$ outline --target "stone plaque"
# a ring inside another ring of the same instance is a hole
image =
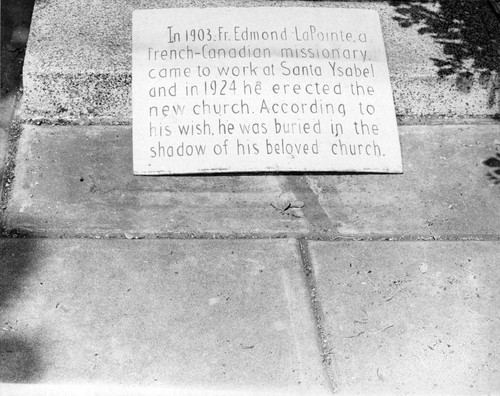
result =
[[[159,9],[133,11],[133,157],[135,174],[177,174],[231,172],[287,171],[341,171],[401,173],[402,165],[399,139],[383,39],[377,11],[359,9],[258,7],[254,8]]]

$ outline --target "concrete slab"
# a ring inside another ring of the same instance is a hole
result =
[[[399,176],[389,175],[347,175],[343,176],[319,175],[307,175],[303,177],[289,177],[292,185],[291,190],[297,198],[304,201],[303,193],[317,198],[316,212],[319,219],[316,224],[316,229],[330,229],[341,235],[399,238],[409,237],[416,239],[494,238],[498,240],[500,219],[499,190],[494,181],[499,177],[493,177],[482,161],[498,157],[496,150],[500,129],[498,125],[414,126],[400,127],[404,174]],[[310,219],[306,205],[303,209],[305,218]]]
[[[320,358],[314,319],[311,312],[296,243],[292,240],[262,241],[78,240],[2,239],[0,243],[0,308],[1,314],[0,345],[0,382],[11,383],[71,384],[77,385],[120,387],[133,386],[150,387],[153,392],[172,389],[195,390],[204,389],[215,394],[270,394],[284,392],[316,395],[328,392],[329,387]]]
[[[25,126],[19,144],[15,175],[4,220],[4,226],[19,233],[62,236],[95,235],[123,236],[127,233],[137,236],[201,236],[205,237],[244,236],[314,236],[331,237],[440,239],[477,237],[498,238],[500,219],[498,187],[488,176],[489,168],[481,162],[495,156],[495,141],[500,133],[500,124],[477,126],[404,126],[400,128],[402,144],[404,175],[345,175],[339,174],[149,177],[132,175],[131,127],[71,127]],[[285,210],[288,203],[302,202],[304,207]]]
[[[498,286],[500,282],[500,243],[496,242],[310,242],[310,254],[317,283],[317,295],[324,317],[324,331],[329,343],[331,363],[336,372],[341,394],[495,394],[500,388],[500,323]]]
[[[290,213],[282,213],[277,206],[283,200],[294,200],[294,196],[283,191],[276,176],[252,176],[248,175],[173,177],[132,176],[132,136],[130,127],[41,127],[25,126],[20,143],[16,163],[16,186],[12,191],[12,210],[8,210],[9,227],[38,233],[70,235],[87,234],[105,234],[111,236],[123,236],[125,232],[141,236],[172,235],[251,235],[279,235],[291,231],[297,233],[306,232],[307,225],[298,208],[293,217]]]
[[[300,6],[366,8],[379,10],[386,46],[397,114],[401,116],[491,116],[500,114],[500,99],[498,79],[500,65],[499,61],[500,23],[486,0],[462,1],[458,7],[455,3],[433,2],[404,4],[398,1],[283,1],[279,2],[224,0],[215,1],[201,0],[133,0],[125,2],[118,0],[94,0],[90,3],[79,0],[38,1],[35,8],[24,71],[24,94],[21,118],[27,119],[70,120],[77,122],[131,122],[131,17],[133,9],[173,7],[264,6]]]

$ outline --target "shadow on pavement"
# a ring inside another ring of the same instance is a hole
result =
[[[20,88],[22,81],[22,70],[26,45],[28,37],[32,14],[34,0],[1,0],[1,96]]]
[[[33,336],[33,332],[26,334],[26,328],[32,328],[29,323],[24,323],[21,315],[11,308],[19,306],[20,299],[27,297],[22,294],[27,277],[32,271],[35,264],[34,255],[37,243],[36,239],[0,239],[0,347],[0,383],[22,383],[37,382],[43,373],[41,354],[36,340],[37,336]]]
[[[22,85],[22,71],[34,4],[34,0],[1,0],[0,59],[0,180],[4,183],[6,182],[5,173],[8,167],[7,163],[9,159],[8,152],[12,147],[12,143],[15,137],[12,133],[12,122],[16,105]],[[5,185],[0,186],[0,195],[4,194],[3,188]]]
[[[482,84],[488,91],[488,107],[492,110],[497,103],[496,116],[500,118],[500,20],[489,2],[483,1],[455,0],[440,0],[416,2],[411,2],[396,0],[388,0],[390,5],[395,7],[396,14],[394,18],[402,28],[417,26],[420,34],[430,35],[435,41],[443,46],[444,58],[430,58],[438,69],[437,73],[439,77],[450,77],[455,78],[455,85],[457,89],[465,93],[470,92],[474,84]],[[483,165],[488,167],[487,177],[496,185],[500,185],[500,148],[497,144],[496,155],[483,161]],[[475,76],[479,71],[479,79],[475,82]]]
[[[9,383],[22,383],[35,382],[40,379],[43,372],[40,352],[37,341],[33,339],[33,334],[27,334],[22,322],[22,318],[18,318],[17,313],[12,311],[12,307],[17,306],[21,298],[26,298],[23,294],[23,287],[33,269],[36,246],[36,239],[23,239],[29,235],[17,235],[18,238],[0,238],[0,382]],[[1,56],[0,129],[9,130],[15,104],[15,97],[22,85],[22,70],[26,45],[31,21],[34,0],[1,0]]]
[[[496,150],[496,155],[489,158],[484,161],[483,160],[483,164],[490,168],[488,173],[488,177],[494,184],[499,185],[500,185],[500,143],[497,143],[495,148]]]
[[[395,7],[396,13],[395,19],[401,27],[405,28],[417,25],[419,34],[428,34],[438,43],[443,45],[445,58],[430,58],[438,69],[437,73],[439,77],[455,76],[456,88],[464,92],[469,92],[474,84],[473,77],[473,71],[480,71],[479,83],[489,87],[489,107],[492,108],[497,102],[497,95],[500,95],[500,21],[496,16],[490,4],[480,1],[458,0],[439,0],[424,2],[411,2],[396,0],[389,0],[389,4]]]
[[[31,383],[39,381],[41,373],[40,366],[40,359],[38,355],[38,351],[24,339],[11,333],[6,336],[4,334],[0,339],[0,383]]]

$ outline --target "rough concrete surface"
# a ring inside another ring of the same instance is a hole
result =
[[[338,243],[310,242],[310,253],[317,284],[317,295],[324,316],[325,334],[331,348],[331,364],[335,371],[341,394],[439,394],[443,395],[484,394],[497,394],[500,388],[500,324],[498,287],[500,283],[500,244],[496,242],[345,242]]]
[[[490,116],[500,114],[499,63],[500,23],[486,0],[466,0],[456,1],[402,3],[397,1],[283,1],[279,2],[261,1],[192,1],[134,0],[125,2],[118,0],[94,0],[90,2],[79,0],[37,1],[29,40],[24,77],[25,90],[21,118],[28,119],[70,120],[78,122],[131,122],[131,11],[140,8],[251,6],[297,6],[371,8],[379,11],[383,30],[397,114],[401,116]]]
[[[267,241],[192,241],[64,240],[13,239],[0,241],[0,253],[3,258],[0,264],[0,383],[40,383],[128,385],[193,389],[201,388],[242,392],[297,392],[314,395],[325,392],[330,388],[320,358],[314,324],[296,244],[293,240]]]
[[[14,181],[5,215],[4,226],[20,234],[53,235],[123,235],[127,232],[137,236],[180,235],[258,236],[303,235],[410,238],[428,239],[478,237],[498,238],[500,231],[499,189],[488,176],[489,168],[481,162],[495,157],[495,140],[500,132],[500,125],[404,126],[400,128],[402,144],[404,175],[313,174],[301,175],[255,175],[156,177],[132,175],[131,140],[131,127],[57,127],[25,125],[19,144]],[[301,203],[302,208],[283,210],[289,203]]]

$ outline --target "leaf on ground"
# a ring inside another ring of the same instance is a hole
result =
[[[293,208],[297,208],[299,209],[304,207],[305,205],[305,203],[301,201],[297,200],[297,201],[290,202],[290,207]]]

